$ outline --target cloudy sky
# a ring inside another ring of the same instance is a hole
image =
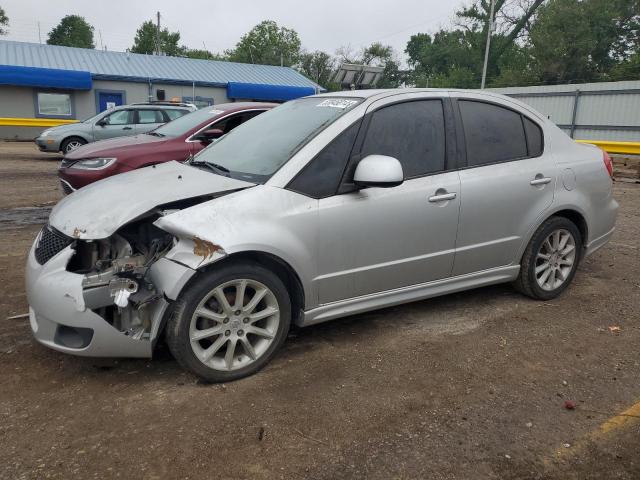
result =
[[[158,0],[151,2],[136,0],[0,0],[0,6],[4,8],[10,20],[9,35],[3,38],[20,41],[38,42],[38,21],[41,29],[42,41],[46,42],[47,34],[65,14],[78,14],[85,17],[95,28],[95,43],[100,48],[100,33],[104,44],[110,50],[122,51],[131,46],[137,28],[143,21],[154,18],[157,10],[161,12],[161,23],[172,31],[180,31],[182,44],[192,48],[206,48],[214,52],[220,52],[235,45],[240,36],[262,20],[271,19],[298,32],[306,50],[323,50],[333,54],[341,45],[351,45],[354,50],[376,41],[392,45],[398,53],[402,52],[411,34],[418,32],[432,32],[443,26],[449,25],[455,11],[464,0],[326,0],[319,1],[291,0]]]

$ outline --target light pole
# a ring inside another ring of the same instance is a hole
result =
[[[490,48],[491,35],[494,27],[494,16],[495,0],[491,0],[490,7],[490,13],[488,25],[487,37],[485,51],[483,68],[481,84],[481,89],[485,88],[486,75],[487,71],[488,60]]]

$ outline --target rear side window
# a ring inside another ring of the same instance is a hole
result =
[[[180,117],[184,115],[189,112],[187,110],[173,109],[166,109],[168,110],[164,110],[164,112],[170,120],[173,120]]]
[[[335,195],[356,139],[361,121],[358,121],[345,130],[317,155],[287,187],[291,190],[318,199]]]
[[[477,166],[527,157],[527,144],[522,119],[520,114],[512,110],[495,105],[481,102],[460,100],[459,106],[463,124],[468,166]]]
[[[541,128],[535,123],[526,117],[523,116],[523,118],[527,142],[529,157],[536,157],[542,155],[543,151],[543,136]]]
[[[411,178],[444,170],[445,164],[445,131],[443,106],[441,100],[422,100],[408,102],[387,106],[374,112],[366,134],[361,153],[362,157],[372,154],[386,155],[397,158],[401,162],[405,178]]]
[[[160,111],[158,110],[144,109],[140,109],[142,110],[138,110],[138,121],[137,123],[141,124],[160,123],[164,123],[164,120]]]

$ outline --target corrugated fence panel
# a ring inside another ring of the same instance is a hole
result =
[[[499,88],[490,90],[494,92],[512,96],[536,109],[548,117],[575,139],[613,141],[640,142],[640,81],[633,81],[592,83],[584,84]]]

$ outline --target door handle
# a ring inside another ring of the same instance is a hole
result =
[[[445,191],[438,189],[440,190],[436,191],[436,195],[430,196],[428,199],[429,202],[434,203],[447,201],[452,200],[456,198],[456,194],[455,192],[447,193],[439,193],[442,192],[446,192],[446,190],[443,190]]]
[[[132,127],[123,127],[122,130],[132,130]]]
[[[548,184],[553,180],[549,177],[544,177],[541,175],[537,175],[535,179],[530,181],[530,185],[535,186]]]

